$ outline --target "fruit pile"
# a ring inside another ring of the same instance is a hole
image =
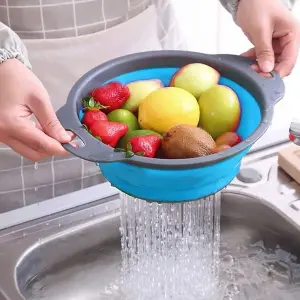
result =
[[[207,65],[199,63],[193,63],[180,68],[172,77],[169,86],[165,87],[161,81],[157,79],[137,81],[124,85],[119,82],[111,82],[92,90],[88,96],[83,99],[84,116],[82,122],[86,129],[96,138],[119,151],[125,151],[127,157],[138,155],[150,158],[160,158],[177,159],[198,157],[224,151],[236,145],[241,142],[241,137],[235,132],[239,124],[241,108],[238,98],[234,91],[226,86],[218,84],[220,75],[216,70]]]

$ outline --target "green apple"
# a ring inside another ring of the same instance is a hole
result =
[[[216,85],[202,93],[198,101],[201,113],[200,121],[199,122],[199,126],[206,131],[215,139],[227,132],[235,132],[239,124],[241,111],[239,100],[236,94],[233,90],[226,86],[220,85]]]
[[[131,112],[127,110],[123,109],[116,109],[108,114],[107,117],[109,121],[113,122],[117,122],[126,124],[128,127],[128,132],[140,129],[138,121],[135,115]]]
[[[137,112],[140,102],[145,98],[151,93],[156,90],[163,87],[163,83],[159,80],[158,79],[154,79],[152,80],[141,80],[133,82],[132,82],[126,85],[128,86],[130,92],[130,96],[128,100],[123,104],[122,108],[130,111],[133,113]]]
[[[192,63],[194,64],[189,64],[179,69],[173,76],[170,83],[170,86],[181,88],[189,92],[193,95],[198,99],[203,92],[210,88],[218,83],[220,76],[219,72],[207,65],[199,63]]]

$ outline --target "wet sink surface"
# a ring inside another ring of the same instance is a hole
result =
[[[4,294],[8,294],[8,300],[22,300],[9,295],[15,295],[11,290],[14,286],[26,299],[65,300],[83,299],[88,300],[104,299],[117,300],[126,299],[118,292],[118,282],[121,258],[120,250],[119,220],[116,206],[111,211],[109,202],[105,207],[106,213],[93,218],[88,221],[73,222],[70,226],[59,226],[46,230],[34,231],[26,238],[10,240],[6,244],[7,249],[19,248],[19,255],[14,254],[16,259],[14,268],[16,285],[3,286]],[[293,300],[299,299],[300,287],[300,264],[297,257],[300,256],[300,240],[299,230],[287,220],[273,209],[260,200],[240,192],[227,192],[222,195],[221,253],[221,283],[230,289],[232,298],[226,299],[251,300]],[[103,204],[93,208],[94,213],[98,210],[103,210]],[[11,267],[14,261],[6,258],[6,264]],[[0,265],[4,263],[3,256],[0,255]]]

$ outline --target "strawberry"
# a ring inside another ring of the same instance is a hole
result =
[[[97,102],[95,102],[94,98],[90,96],[89,96],[82,98],[82,105],[83,110],[98,110],[107,108],[109,107],[101,105]]]
[[[130,91],[128,87],[118,82],[111,82],[101,87],[97,88],[92,91],[90,95],[94,100],[96,102],[103,106],[106,106],[105,111],[107,113],[119,108],[121,108],[123,104],[127,101],[130,96]]]
[[[133,137],[128,141],[127,146],[127,151],[135,153],[137,155],[143,156],[151,158],[154,158],[161,144],[161,137],[158,136],[153,134],[149,134],[151,135],[137,136]]]
[[[82,123],[86,125],[88,128],[96,121],[108,121],[107,117],[104,112],[103,112],[99,110],[88,110],[84,115],[83,120],[82,118]]]
[[[102,141],[103,143],[112,147],[115,147],[121,137],[122,137],[126,134],[128,130],[128,126],[125,124],[116,122],[102,121],[96,121],[91,125],[90,129],[90,133],[95,137]]]

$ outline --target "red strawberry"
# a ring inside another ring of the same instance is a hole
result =
[[[98,110],[88,110],[84,115],[82,122],[84,124],[89,128],[95,121],[108,121],[107,116],[102,111]]]
[[[127,132],[128,131],[128,127],[126,124],[114,122],[104,121],[95,121],[90,128],[90,133],[95,137],[101,140],[103,143],[112,147],[115,147],[120,138],[124,136]]]
[[[107,107],[105,110],[107,113],[119,108],[121,108],[123,104],[127,101],[130,96],[130,91],[128,87],[118,82],[111,82],[101,87],[94,89],[91,93],[91,97],[97,102],[101,105]]]
[[[91,96],[86,96],[88,97],[84,97],[82,101],[83,109],[84,110],[96,110],[105,109],[108,107],[102,105],[97,102],[95,102],[94,98]]]
[[[151,135],[138,136],[132,137],[127,144],[127,151],[131,151],[136,154],[142,156],[148,157],[150,158],[154,158],[161,144],[161,137],[158,136],[153,134],[149,134]]]

